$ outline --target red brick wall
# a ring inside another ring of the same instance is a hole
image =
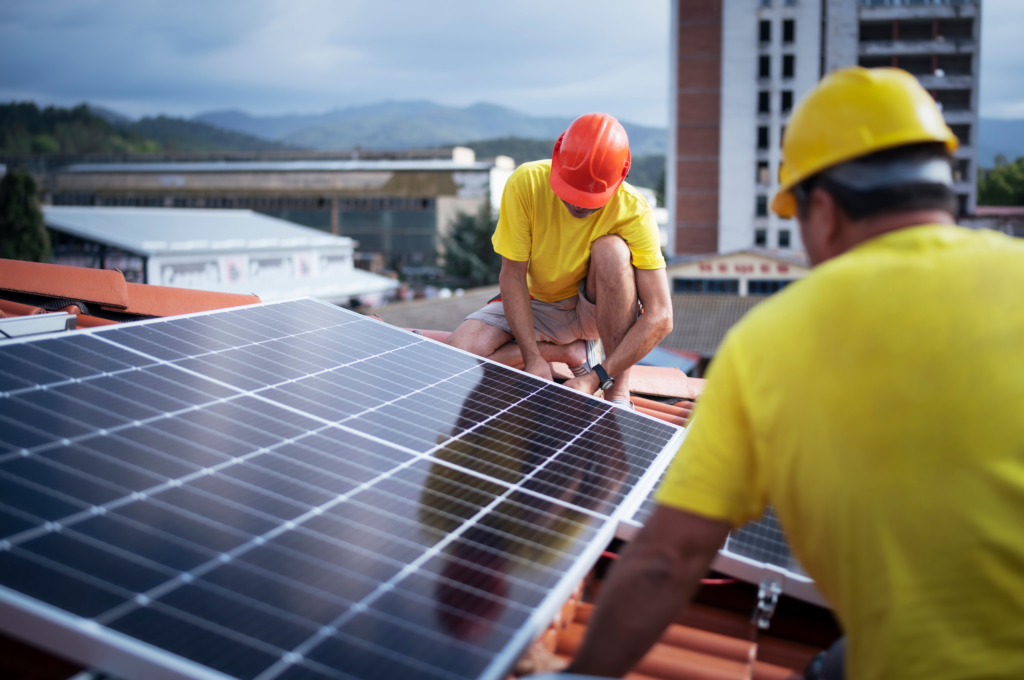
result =
[[[721,66],[722,0],[678,0],[679,7],[676,120],[671,123],[676,126],[676,184],[675,247],[676,254],[717,252],[718,246],[718,190]]]

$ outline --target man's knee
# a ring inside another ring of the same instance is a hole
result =
[[[617,235],[606,235],[595,240],[591,247],[591,258],[590,269],[609,274],[631,272],[632,268],[631,261],[631,252],[625,240]]]
[[[480,356],[490,356],[499,347],[503,345],[511,339],[511,335],[484,322],[474,319],[465,319],[451,335],[448,340],[449,345]]]

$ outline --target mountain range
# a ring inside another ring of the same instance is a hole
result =
[[[556,139],[573,120],[567,117],[533,117],[505,107],[484,103],[461,107],[446,106],[427,101],[386,101],[375,104],[335,109],[322,114],[304,115],[254,116],[238,110],[214,111],[196,115],[193,121],[291,146],[327,150],[356,148],[393,149],[434,147],[507,137],[546,140]],[[665,154],[667,130],[623,122],[634,156]]]

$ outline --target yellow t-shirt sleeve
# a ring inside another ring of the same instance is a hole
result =
[[[524,262],[531,259],[532,247],[532,214],[531,195],[528,184],[529,177],[524,173],[517,172],[509,179],[503,191],[498,222],[491,242],[496,253],[510,260]]]
[[[736,338],[731,334],[713,363],[706,388],[697,407],[685,441],[676,455],[655,497],[658,503],[712,519],[726,521],[735,527],[760,516],[765,506],[765,498],[756,459],[755,448],[743,392],[743,381],[735,350]]]
[[[657,223],[651,210],[647,209],[639,216],[630,222],[627,227],[619,233],[627,243],[630,249],[633,266],[639,269],[651,270],[664,268],[666,264],[661,250],[660,235]]]

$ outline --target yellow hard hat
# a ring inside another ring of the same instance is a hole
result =
[[[791,190],[798,183],[832,166],[888,148],[917,143],[942,142],[951,154],[958,148],[958,140],[946,123],[934,100],[912,75],[900,69],[851,67],[830,73],[794,110],[785,132],[779,175],[780,187],[771,204],[772,210],[782,218],[791,218],[797,214],[797,201]]]

